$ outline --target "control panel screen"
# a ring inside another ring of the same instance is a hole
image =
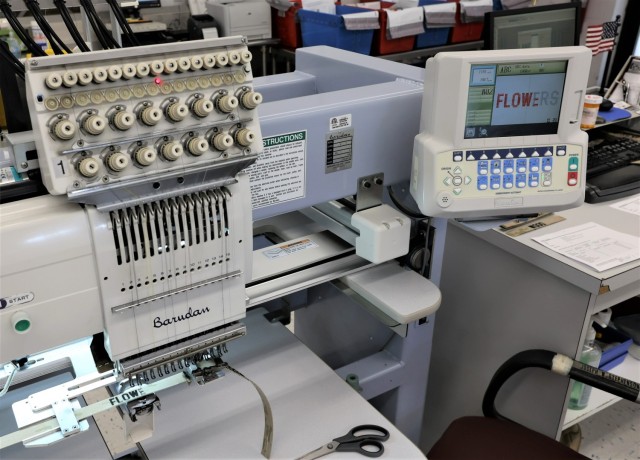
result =
[[[528,62],[485,64],[471,64],[464,135],[465,139],[557,134],[568,61],[536,61]]]

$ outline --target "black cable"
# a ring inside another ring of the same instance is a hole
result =
[[[37,19],[35,14],[34,18],[42,28],[43,32],[47,37],[51,43],[55,42],[60,49],[65,52],[70,54],[72,51],[64,42],[53,29],[49,23],[46,19],[41,9],[37,0],[25,0],[25,3],[32,13],[37,12]],[[29,7],[29,3],[33,6],[33,11]],[[63,54],[61,53],[55,53],[58,54]]]
[[[31,53],[37,56],[41,56],[45,54],[43,50],[34,42],[27,32],[22,26],[15,16],[8,2],[4,1],[0,1],[0,11],[2,11],[10,25],[18,37],[25,45]]]
[[[111,47],[106,39],[103,35],[101,30],[98,26],[94,18],[91,14],[89,9],[86,5],[85,0],[80,0],[80,3],[84,10],[88,21],[98,40],[103,49],[110,49]]]
[[[18,37],[25,45],[30,52],[35,56],[45,56],[46,54],[34,40],[30,37],[28,33],[20,23],[12,10],[10,5],[7,0],[0,0],[0,10],[3,14]]]
[[[135,46],[139,46],[140,44],[137,39],[125,17],[121,9],[116,0],[107,0],[107,2],[111,8],[117,21],[131,44]]]
[[[15,74],[19,76],[23,81],[25,78],[25,69],[24,64],[21,63],[19,59],[14,56],[11,52],[7,43],[1,40],[0,41],[0,55],[14,70]]]
[[[497,412],[495,405],[496,396],[503,385],[509,378],[522,369],[536,367],[551,370],[555,373],[562,375],[633,402],[640,402],[640,384],[607,372],[560,354],[545,350],[528,350],[516,354],[504,363],[493,376],[485,393],[482,404],[482,410],[485,416],[506,420],[510,420]]]
[[[505,420],[510,420],[497,412],[495,405],[496,396],[503,385],[512,375],[525,368],[536,367],[547,369],[551,369],[553,358],[556,354],[550,351],[544,350],[528,350],[516,354],[501,365],[492,378],[485,393],[482,404],[482,411],[485,416]]]
[[[634,402],[640,402],[640,384],[588,365],[579,361],[574,361],[568,375],[575,380],[628,400]]]
[[[27,8],[31,13],[34,19],[40,28],[42,32],[47,39],[51,48],[56,55],[64,54],[61,48],[56,40],[57,35],[52,30],[42,14],[36,1],[34,0],[25,0],[24,2]]]
[[[393,190],[392,186],[388,186],[387,188],[389,196],[394,205],[403,213],[410,217],[418,219],[424,219],[429,217],[411,210],[399,202]]]
[[[97,27],[110,48],[120,48],[120,46],[100,18],[91,0],[81,0],[81,3],[85,8],[87,15],[92,15]]]
[[[54,4],[71,35],[73,40],[81,51],[86,52],[91,51],[87,45],[81,35],[79,31],[76,27],[72,17],[66,5],[65,0],[54,0]]]

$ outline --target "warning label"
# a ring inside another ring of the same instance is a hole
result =
[[[306,130],[263,138],[263,151],[256,162],[247,169],[249,175],[253,210],[274,204],[298,199],[305,196],[305,186]]]
[[[286,244],[264,250],[263,253],[266,257],[270,259],[274,259],[284,257],[294,253],[313,248],[318,247],[318,245],[309,239],[306,239],[295,242]]]

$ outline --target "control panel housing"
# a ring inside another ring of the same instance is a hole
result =
[[[242,36],[214,39],[92,52],[90,61],[84,53],[31,59],[27,61],[27,95],[44,184],[52,195],[81,195],[87,203],[100,204],[88,197],[94,191],[110,190],[117,200],[126,201],[128,195],[159,194],[169,189],[189,186],[189,174],[200,174],[196,182],[203,182],[203,172],[226,163],[239,165],[226,177],[231,177],[249,162],[255,159],[263,147],[256,109],[263,97],[252,89],[251,55]],[[172,178],[169,183],[162,182],[161,178]],[[146,185],[136,190],[136,184]]]
[[[587,144],[587,135],[579,127],[582,104],[591,57],[589,50],[583,47],[563,47],[542,50],[536,49],[441,53],[427,61],[420,133],[415,138],[412,162],[411,193],[424,215],[459,218],[512,215],[534,212],[559,210],[579,205],[584,198]]]

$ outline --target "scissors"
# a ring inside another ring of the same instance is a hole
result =
[[[348,452],[356,452],[368,457],[380,457],[384,451],[384,447],[382,443],[389,438],[389,431],[378,425],[365,425],[354,426],[348,433],[343,436],[335,438],[330,442],[308,453],[296,460],[312,460],[337,451]]]

